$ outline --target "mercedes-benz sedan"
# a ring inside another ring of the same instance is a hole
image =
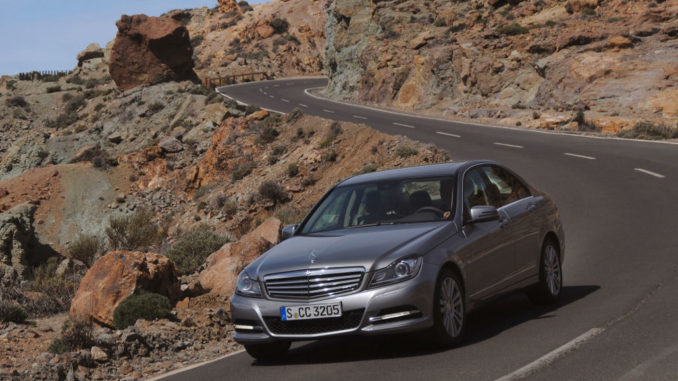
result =
[[[564,237],[558,211],[552,199],[505,167],[489,160],[431,165],[383,171],[355,176],[339,183],[322,197],[300,224],[286,227],[283,231],[284,240],[247,266],[239,276],[231,304],[237,341],[245,345],[249,354],[258,359],[275,359],[285,354],[292,341],[317,339],[350,334],[365,335],[425,330],[440,344],[449,345],[458,344],[464,335],[467,314],[481,303],[501,294],[524,290],[535,303],[555,302],[561,293]]]

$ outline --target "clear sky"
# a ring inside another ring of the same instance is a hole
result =
[[[135,14],[144,13],[150,16],[156,16],[173,9],[195,8],[204,6],[215,7],[218,0],[37,0],[0,0],[0,75],[39,70],[69,70],[77,65],[76,55],[92,42],[96,42],[103,46],[115,37],[117,30],[115,23],[122,14]],[[250,0],[252,4],[261,3],[265,0]]]

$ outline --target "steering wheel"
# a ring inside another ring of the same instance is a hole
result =
[[[417,214],[425,212],[430,212],[434,213],[440,218],[442,218],[443,212],[439,208],[432,206],[427,206],[419,208],[412,214]]]

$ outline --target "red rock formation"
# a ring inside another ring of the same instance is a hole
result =
[[[145,84],[152,84],[166,81],[195,79],[196,75],[193,71],[192,49],[188,31],[182,24],[172,18],[160,17],[149,17],[145,15],[137,15],[131,16],[123,15],[117,23],[118,31],[111,54],[109,66],[110,73],[118,88],[124,91]]]
[[[158,254],[136,252],[116,251],[110,253],[99,259],[87,273],[81,282],[77,292],[71,303],[70,316],[77,320],[91,320],[102,325],[113,326],[113,312],[120,302],[138,290],[146,290],[167,296],[172,301],[176,301],[180,294],[180,290],[176,265],[166,257]]]
[[[277,218],[271,217],[261,224],[258,228],[244,236],[238,242],[226,244],[206,260],[207,268],[200,273],[199,279],[202,287],[214,294],[226,297],[230,297],[233,293],[239,272],[247,265],[268,249],[278,243],[280,238],[281,222]]]

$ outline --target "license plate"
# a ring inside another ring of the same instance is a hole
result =
[[[297,320],[318,319],[340,317],[342,316],[342,310],[341,303],[333,303],[331,304],[319,304],[296,306],[286,306],[280,307],[281,320],[286,321]]]

